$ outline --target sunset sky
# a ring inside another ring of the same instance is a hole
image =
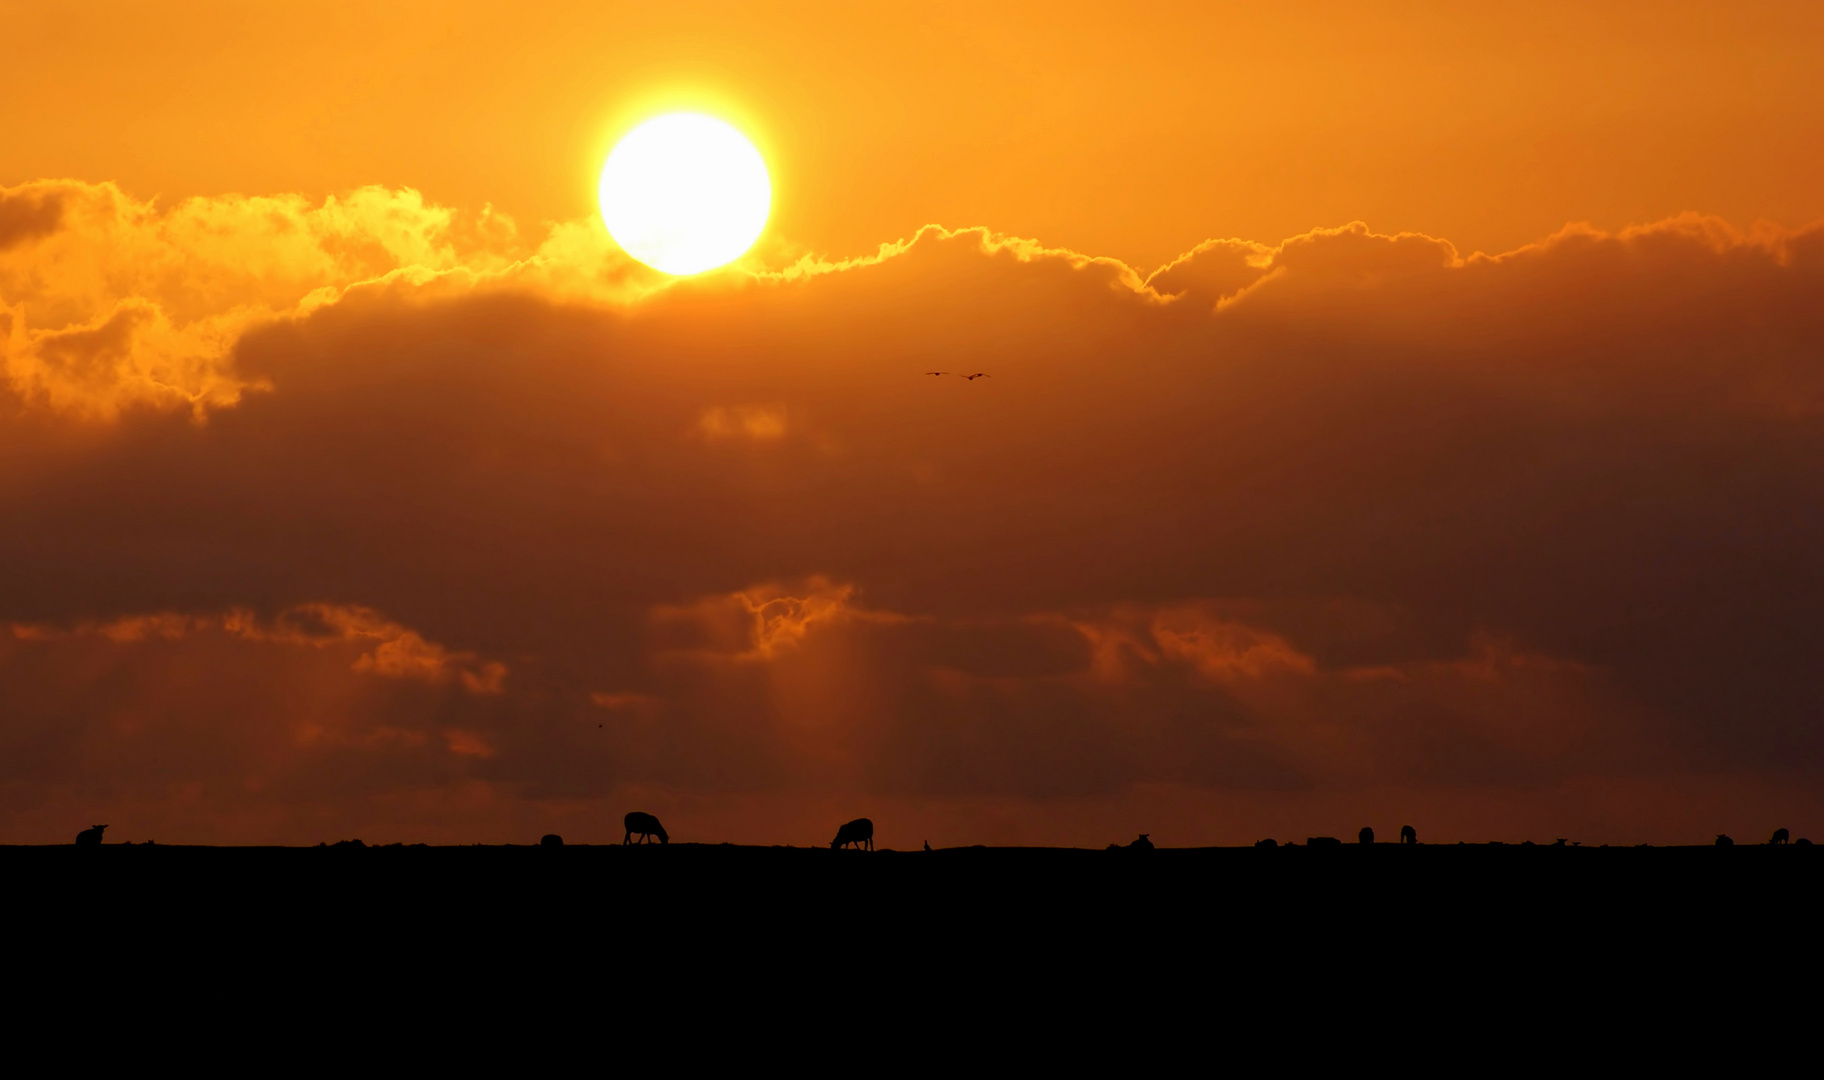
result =
[[[619,841],[625,811],[655,812],[678,841],[814,844],[866,814],[883,844],[1233,844],[1415,825],[1422,839],[1690,843],[1824,831],[1824,8],[1816,3],[1124,4],[387,3],[74,5],[1,2],[0,143],[0,843],[54,843],[106,821],[109,840],[215,843]],[[596,191],[609,150],[641,121],[684,110],[720,117],[752,139],[771,175],[771,216],[757,245],[726,269],[673,278],[630,259],[604,228]]]

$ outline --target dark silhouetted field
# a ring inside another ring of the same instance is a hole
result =
[[[1815,847],[1587,848],[1397,845],[1124,851],[983,848],[867,852],[673,843],[667,846],[234,848],[120,845],[0,848],[8,926],[47,1002],[124,1002],[209,1024],[219,1008],[329,1027],[437,1027],[448,1052],[472,1024],[516,1045],[535,1031],[593,1032],[605,1026],[644,1046],[644,1023],[668,1031],[665,1054],[693,1053],[700,1023],[735,1024],[757,1048],[783,1036],[870,1046],[886,1032],[914,1047],[992,1040],[1010,1054],[1024,1031],[1047,1030],[1047,1053],[1064,1056],[1086,1034],[1100,1045],[1195,1046],[1208,1032],[1308,1025],[1320,1045],[1336,1025],[1420,1024],[1470,1033],[1495,1026],[1616,1025],[1724,999],[1773,1014],[1797,1004],[1784,975],[1807,965],[1824,863]],[[1125,1067],[1167,1067],[1139,1049]]]
[[[1167,849],[1150,852],[982,847],[899,853],[678,843],[668,845],[246,848],[127,845],[0,848],[0,874],[15,885],[13,903],[50,912],[93,911],[100,925],[124,926],[159,920],[359,931],[380,918],[484,930],[506,920],[529,920],[549,930],[587,935],[593,928],[619,923],[644,947],[781,934],[858,934],[877,947],[945,934],[1013,941],[1104,942],[1121,949],[1148,940],[1245,942],[1267,933],[1308,941],[1402,938],[1419,943],[1442,934],[1493,935],[1534,927],[1593,941],[1616,941],[1666,925],[1698,929],[1732,915],[1807,920],[1824,881],[1824,849],[1807,846],[1584,848],[1505,845],[1454,845]]]

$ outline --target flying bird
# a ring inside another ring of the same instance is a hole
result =
[[[944,371],[929,371],[924,374],[935,376],[939,376],[946,375],[951,373]]]
[[[966,375],[960,376],[970,381],[984,377],[993,377],[985,373],[978,373]]]

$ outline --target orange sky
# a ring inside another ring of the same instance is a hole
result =
[[[324,3],[299,11],[272,4],[3,4],[10,50],[0,81],[9,116],[0,169],[6,182],[61,176],[117,181],[136,196],[300,192],[314,198],[368,183],[415,187],[440,204],[497,207],[523,221],[562,220],[590,213],[599,165],[614,137],[647,110],[678,105],[722,109],[764,143],[780,189],[775,235],[821,255],[857,255],[926,223],[977,224],[1154,267],[1212,235],[1269,241],[1345,220],[1447,236],[1463,250],[1508,250],[1577,220],[1612,229],[1689,210],[1797,226],[1824,216],[1819,120],[1824,119],[1824,11],[1812,3],[1133,3],[847,5],[722,3],[591,3]]]
[[[0,6],[10,37],[0,203],[0,842],[51,842],[103,820],[120,839],[215,842],[615,840],[626,809],[658,812],[677,839],[814,844],[852,815],[874,816],[884,843],[1241,843],[1415,823],[1424,838],[1684,842],[1824,830],[1818,605],[1824,598],[1824,139],[1824,18],[1813,5],[1537,5],[1363,12],[1362,6],[935,6],[892,17],[807,5],[315,5],[306,19],[265,6]],[[657,109],[716,110],[752,134],[775,171],[775,218],[759,248],[732,271],[669,282],[615,250],[593,212],[594,180],[613,137]],[[977,383],[922,375],[931,368],[992,371]]]

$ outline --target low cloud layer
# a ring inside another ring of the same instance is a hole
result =
[[[1155,273],[976,230],[927,229],[866,259],[747,269],[669,284],[626,262],[585,222],[531,235],[495,214],[462,214],[376,188],[313,207],[291,197],[194,200],[161,210],[103,185],[50,182],[0,191],[0,319],[6,320],[0,483],[0,840],[41,841],[104,820],[129,838],[305,842],[362,832],[370,839],[613,839],[626,809],[658,811],[679,838],[814,843],[830,822],[869,812],[888,843],[1106,842],[1141,829],[1174,844],[1417,825],[1428,836],[1690,841],[1818,820],[1824,446],[1824,230],[1744,232],[1690,216],[1611,235],[1578,228],[1494,258],[1354,224],[1271,244],[1213,240]]]

